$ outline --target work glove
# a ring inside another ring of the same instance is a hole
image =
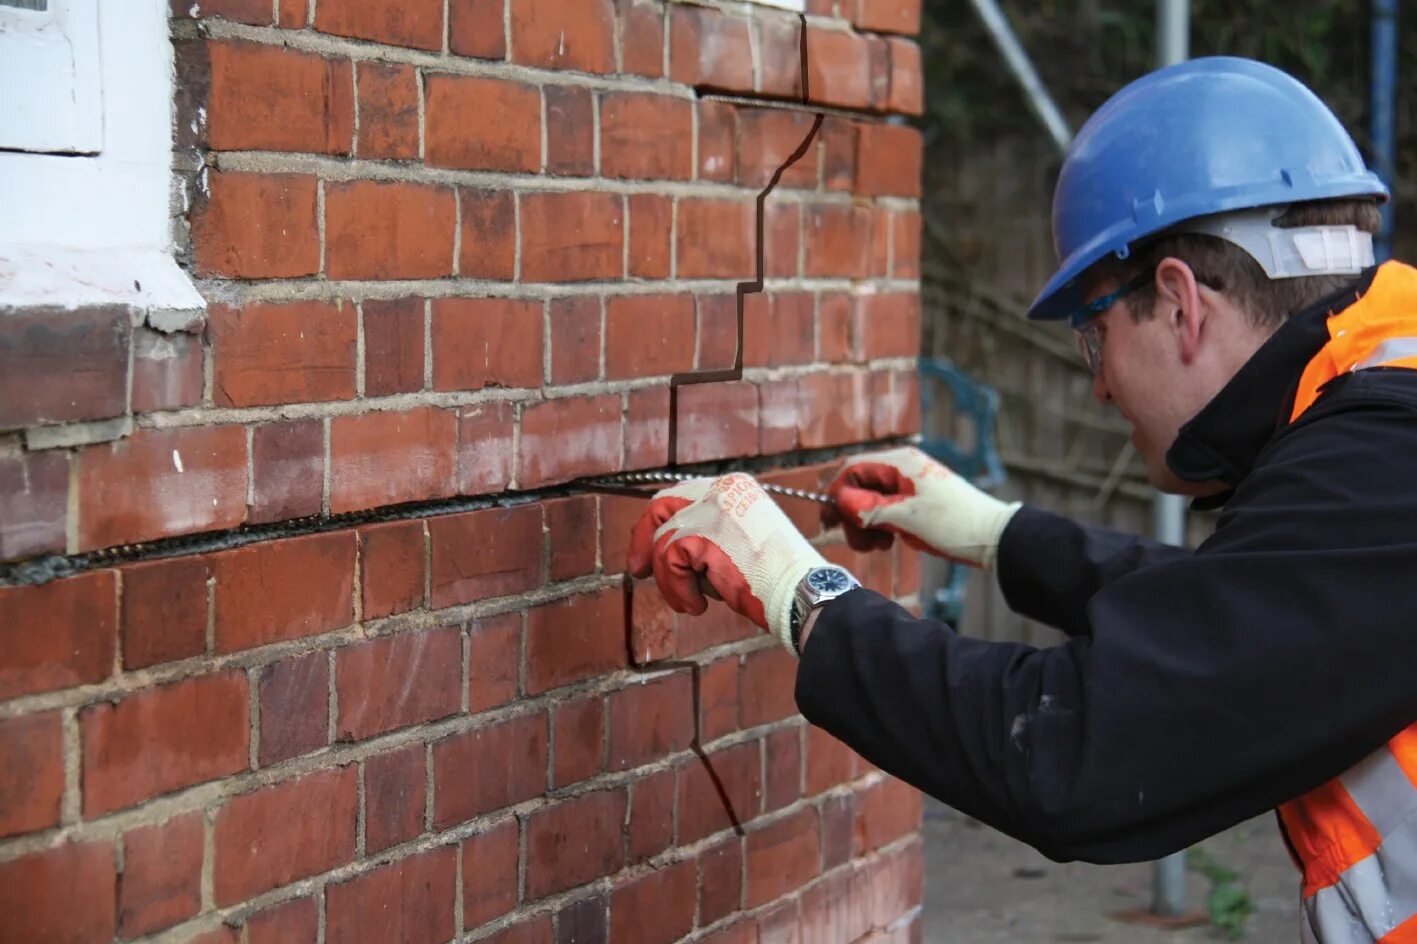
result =
[[[707,607],[704,583],[733,610],[776,636],[791,650],[789,621],[795,590],[809,569],[828,564],[752,476],[737,473],[714,479],[692,479],[658,492],[632,529],[628,563],[631,574],[640,579],[653,574],[660,593],[674,611],[700,615]]]
[[[980,568],[992,569],[1002,532],[1022,503],[1007,504],[985,493],[915,447],[905,447],[859,456],[848,461],[827,491],[836,503],[823,511],[826,525],[842,524],[849,545],[859,551],[888,548],[897,534],[912,548]]]

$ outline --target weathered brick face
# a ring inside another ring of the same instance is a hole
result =
[[[13,916],[0,939],[111,942],[162,933],[170,941],[609,941],[906,940],[919,929],[919,799],[795,713],[793,657],[722,606],[690,619],[624,573],[629,526],[645,503],[581,488],[583,477],[683,463],[752,458],[770,481],[818,489],[835,462],[798,451],[887,441],[918,430],[919,133],[886,117],[920,112],[919,0],[809,0],[810,100],[840,107],[765,204],[765,292],[747,295],[745,335],[736,337],[736,285],[757,275],[757,195],[811,127],[811,116],[771,107],[801,94],[799,18],[768,6],[651,0],[209,0],[173,4],[181,159],[208,167],[193,180],[182,260],[209,301],[206,320],[164,332],[119,309],[0,313],[0,561],[289,522],[291,534],[106,567],[0,593],[0,913]],[[813,506],[783,505],[812,541],[879,591],[916,606],[921,572],[911,552],[857,555],[818,523]],[[732,367],[741,348],[742,378],[678,389],[677,442],[670,444],[669,375]],[[483,498],[482,506],[406,508],[387,522],[366,511],[453,499]],[[79,431],[50,450],[25,447],[39,428]],[[133,424],[101,442],[90,427],[116,418]]]

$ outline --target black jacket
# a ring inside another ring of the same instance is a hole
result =
[[[1167,462],[1187,480],[1221,479],[1232,486],[1214,534],[1193,552],[1081,524],[1036,508],[1021,508],[1003,533],[996,574],[1012,608],[1070,634],[1067,643],[1046,649],[965,638],[870,591],[856,590],[825,606],[806,644],[795,689],[801,713],[889,773],[1059,860],[1142,861],[1168,854],[1289,800],[1337,776],[1417,718],[1417,370],[1373,369],[1340,376],[1296,423],[1287,422],[1300,372],[1327,339],[1324,321],[1370,284],[1371,271],[1355,291],[1292,317],[1182,431]]]

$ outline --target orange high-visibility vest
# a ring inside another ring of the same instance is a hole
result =
[[[1417,726],[1416,722],[1342,775],[1280,807],[1279,814],[1303,874],[1302,903],[1305,942],[1407,944],[1417,943]],[[1348,372],[1379,367],[1417,369],[1417,269],[1391,261],[1380,267],[1368,291],[1355,303],[1327,321],[1330,340],[1306,366],[1297,389],[1291,423],[1315,403],[1324,384]]]

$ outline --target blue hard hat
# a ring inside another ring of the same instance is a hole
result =
[[[1068,149],[1055,190],[1052,217],[1054,242],[1061,266],[1027,311],[1033,319],[1062,319],[1083,303],[1079,276],[1109,253],[1125,259],[1137,242],[1188,219],[1235,210],[1339,197],[1388,198],[1388,189],[1364,164],[1356,145],[1331,111],[1302,83],[1274,67],[1244,58],[1215,57],[1190,60],[1146,75],[1115,93],[1086,123]]]

